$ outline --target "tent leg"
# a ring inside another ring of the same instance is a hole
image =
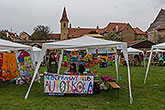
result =
[[[117,48],[115,46],[115,52],[116,52],[115,56],[115,60],[116,70],[117,82],[118,80],[118,60],[117,62],[118,57],[117,52]]]
[[[31,83],[27,92],[25,96],[25,99],[27,99],[31,89],[36,76],[38,72],[38,70],[40,66],[42,59],[44,56],[46,50],[44,48],[41,52],[38,63],[37,64],[33,77]]]
[[[149,59],[147,68],[145,77],[144,82],[145,85],[146,81],[149,69],[152,56],[153,50],[153,48],[151,48],[151,51]]]
[[[32,52],[33,60],[33,65],[36,66],[35,64],[35,60],[33,48],[31,46],[30,51]],[[38,75],[37,79],[39,83],[40,82],[39,79],[40,79],[39,76],[39,72],[37,72],[37,77]]]
[[[123,49],[123,53],[127,64],[128,72],[128,77],[129,87],[130,99],[130,103],[131,105],[133,101],[131,89],[131,82],[130,75],[130,71],[128,59],[127,45],[126,42],[125,44],[124,42]]]
[[[60,73],[61,65],[63,58],[63,51],[62,49],[62,53],[61,53],[59,62],[57,74],[59,74]]]

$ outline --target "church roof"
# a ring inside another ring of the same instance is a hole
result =
[[[66,10],[64,6],[63,14],[61,19],[60,22],[63,21],[68,21],[69,22],[69,20],[68,20]]]
[[[61,38],[60,35],[62,34],[49,34],[48,38],[51,39],[60,39]]]
[[[79,37],[85,34],[87,34],[92,31],[96,31],[96,32],[100,29],[90,28],[70,28],[68,29],[69,37],[72,38]]]

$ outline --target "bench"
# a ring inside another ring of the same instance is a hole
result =
[[[112,88],[112,100],[113,98],[113,93],[114,89],[117,89],[118,95],[117,95],[119,99],[119,92],[120,86],[115,83],[116,82],[111,81],[107,81],[110,86],[109,87],[111,86]]]

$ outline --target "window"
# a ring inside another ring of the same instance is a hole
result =
[[[64,34],[65,36],[65,33]]]
[[[65,22],[63,25],[64,29],[66,26]]]

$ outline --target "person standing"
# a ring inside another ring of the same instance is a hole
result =
[[[139,55],[138,64],[138,66],[141,66],[142,57],[143,56]]]
[[[160,53],[159,58],[159,66],[163,66],[163,62],[164,58],[162,54],[163,53]]]
[[[49,60],[47,62],[47,72],[52,73],[57,73],[58,67],[58,66],[54,53],[51,53],[49,57]]]

